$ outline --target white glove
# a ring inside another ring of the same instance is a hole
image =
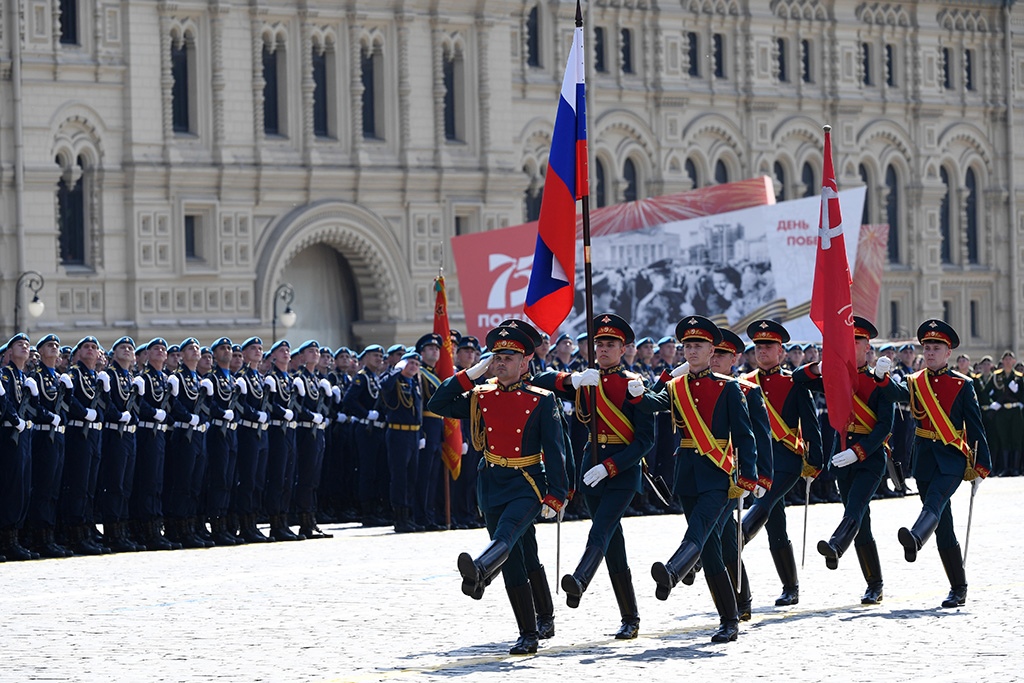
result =
[[[107,372],[104,371],[97,374],[97,380],[102,387],[104,392],[108,392],[109,394],[111,383],[110,378]]]
[[[395,372],[401,372],[408,364],[408,360],[400,360],[394,367]]]
[[[571,376],[571,382],[574,389],[578,389],[582,386],[598,386],[600,379],[600,372],[594,368],[589,368],[581,372],[574,372]]]
[[[334,403],[340,403],[342,399],[342,396],[340,388],[336,386],[331,388],[331,393],[334,399]]]
[[[59,378],[60,383],[64,385],[68,390],[72,390],[74,387],[72,377],[67,373],[62,373]]]
[[[378,411],[374,410],[370,410],[367,415],[367,419],[371,421],[377,421],[379,417]]]
[[[55,428],[59,427],[61,422],[61,418],[59,414],[54,414],[51,421],[52,426]]]
[[[124,410],[120,416],[118,421],[122,423],[128,423],[131,419],[132,416],[130,412]]]
[[[336,414],[335,419],[340,425],[348,421],[348,416],[344,413],[340,412]]]
[[[484,375],[493,360],[494,356],[492,355],[480,361],[465,371],[467,376],[472,380],[476,380]]]
[[[323,417],[321,414],[317,413],[312,413],[312,422],[317,425],[321,424],[323,421]]]
[[[1016,393],[1017,393],[1019,388],[1019,384],[1014,380],[1011,380],[1007,385],[1011,392]]]
[[[980,487],[982,480],[982,476],[978,476],[971,481],[972,495],[976,494],[977,491]]]
[[[992,402],[989,406],[990,410],[996,411],[1000,410],[1002,406],[1000,403],[996,402]]]
[[[318,383],[322,390],[327,393],[332,393],[332,387],[330,383],[327,379],[321,378]]]
[[[284,412],[283,417],[285,421],[290,422],[294,419],[294,412],[290,409],[285,409]]]
[[[608,476],[608,471],[603,464],[598,464],[587,471],[584,475],[583,480],[586,485],[593,487]]]
[[[469,449],[469,445],[468,442],[463,442],[461,451],[462,455],[466,455],[467,454]]]
[[[750,495],[751,491],[750,491],[746,489],[742,489],[742,492],[739,499],[741,501],[745,499]]]
[[[541,513],[541,517],[547,520],[551,520],[556,518],[558,514],[554,509],[545,504],[546,505],[542,505]]]
[[[163,423],[166,420],[167,414],[163,409],[156,409],[154,413],[154,421]]]
[[[18,433],[20,433],[24,431],[28,425],[26,421],[19,417],[18,418],[15,427]]]
[[[874,373],[877,378],[881,379],[891,370],[892,361],[888,357],[882,356],[877,361],[874,369]]]
[[[86,410],[85,421],[90,422],[95,422],[98,416],[97,411],[94,409],[90,408]]]
[[[277,385],[276,378],[271,375],[267,375],[264,380],[264,385],[272,392],[276,393],[277,389]]]
[[[262,425],[268,421],[268,414],[262,410],[257,413],[257,422]]]
[[[563,413],[568,416],[572,416],[574,409],[573,403],[568,401],[562,401]]]
[[[836,467],[845,467],[851,465],[859,460],[855,452],[851,449],[847,449],[834,455],[831,460],[832,465]]]
[[[304,398],[306,395],[306,391],[305,382],[298,376],[293,379],[292,384],[293,388],[299,395],[299,396]]]
[[[236,377],[235,384],[238,388],[242,396],[243,395],[247,395],[248,389],[248,382],[242,377]]]
[[[203,378],[200,382],[200,387],[206,392],[207,396],[212,396],[214,391],[214,386],[212,381],[208,378]]]
[[[673,369],[671,373],[670,373],[672,377],[679,377],[683,375],[688,375],[690,367],[688,362],[684,362],[684,363],[677,367]]]
[[[170,375],[167,380],[167,383],[170,389],[172,396],[176,397],[179,392],[179,378],[175,375]]]
[[[31,377],[27,377],[24,381],[24,386],[29,389],[30,394],[34,397],[38,396],[39,392],[38,389],[38,385],[35,380],[35,379]]]
[[[426,445],[426,439],[424,438],[420,438],[418,444],[418,449],[421,450],[425,449]]]
[[[193,427],[198,426],[200,420],[199,415],[195,414],[191,414],[188,424]]]
[[[142,376],[136,376],[132,383],[137,392],[141,396],[145,391],[145,381]]]
[[[0,396],[5,396],[6,394],[6,390],[3,385],[1,381],[0,384]]]
[[[767,491],[764,487],[759,484],[756,485],[753,493],[755,498],[759,499],[763,497]]]
[[[627,389],[629,394],[634,397],[637,397],[643,394],[645,389],[643,381],[638,379],[631,379],[627,384]]]
[[[234,414],[233,410],[229,409],[225,411],[222,419],[226,422],[231,422],[234,418]]]

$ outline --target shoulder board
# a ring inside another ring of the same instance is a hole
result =
[[[495,391],[498,389],[497,384],[488,382],[483,384],[476,385],[470,390],[474,393],[485,393]]]
[[[546,396],[554,394],[553,392],[543,388],[537,386],[532,384],[527,384],[523,386],[528,392],[542,396]]]
[[[965,375],[955,370],[952,370],[948,373],[952,376],[966,381],[971,381],[971,377]]]
[[[633,380],[639,380],[643,379],[641,375],[631,371],[625,370],[621,373],[628,379]]]
[[[736,380],[741,386],[749,388],[759,388],[757,384],[746,379],[742,377],[738,377],[740,378],[735,378]]]
[[[733,376],[716,373],[712,373],[712,376],[716,379],[721,380],[732,381],[737,379]]]

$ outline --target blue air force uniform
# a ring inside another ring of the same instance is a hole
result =
[[[396,532],[407,532],[422,529],[412,521],[413,509],[417,500],[417,488],[429,485],[418,471],[423,412],[423,397],[420,376],[405,377],[401,371],[395,371],[383,381],[380,388],[380,402],[386,411],[385,418],[387,429],[385,436],[390,477],[390,498]],[[401,362],[420,361],[420,354],[411,352],[403,355]]]

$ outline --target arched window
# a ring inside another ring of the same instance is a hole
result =
[[[59,4],[60,14],[60,43],[64,45],[79,45],[78,31],[79,27],[78,12],[78,0],[60,0]]]
[[[721,184],[729,183],[729,172],[727,167],[723,160],[719,159],[715,165],[714,175],[716,183]]]
[[[940,235],[941,239],[940,252],[940,259],[943,264],[952,264],[951,231],[952,222],[951,217],[951,203],[949,175],[945,167],[940,168],[940,180],[943,186],[943,192],[940,204]]]
[[[688,56],[689,61],[688,74],[694,77],[699,77],[701,73],[699,42],[698,34],[694,32],[688,32],[687,36]]]
[[[620,33],[620,40],[621,70],[623,74],[634,74],[633,59],[632,29],[622,29]]]
[[[773,172],[779,188],[776,194],[776,200],[780,202],[787,200],[786,191],[786,176],[784,167],[780,162],[776,161],[773,166]]]
[[[526,26],[526,56],[528,66],[535,67],[540,67],[540,47],[539,34],[540,30],[539,23],[539,7],[535,4],[527,15]]]
[[[86,181],[82,158],[78,156],[72,165],[65,166],[57,185],[56,205],[61,265],[85,265],[86,221],[86,194],[85,189]],[[59,156],[55,162],[60,166],[65,163]]]
[[[874,199],[872,190],[872,186],[867,169],[862,163],[858,167],[858,173],[861,180],[864,184],[866,188],[865,198],[863,206],[861,221],[861,225],[870,224],[872,215],[871,208]]]
[[[968,168],[965,179],[966,197],[965,202],[966,224],[965,222],[967,255],[967,261],[970,265],[979,263],[978,244],[978,220],[979,207],[976,175],[973,169]]]
[[[452,49],[446,49],[443,60],[443,79],[445,88],[444,107],[444,114],[445,136],[446,140],[462,142],[466,140],[465,121],[465,95],[464,56],[460,50]]]
[[[802,196],[803,198],[815,196],[818,194],[818,188],[815,179],[814,169],[809,162],[805,162],[802,168],[801,177],[802,184],[804,185],[804,192]]]
[[[783,38],[777,38],[777,54],[778,82],[789,82],[788,59],[788,41]]]
[[[684,169],[686,176],[691,180],[691,189],[695,189],[699,187],[698,175],[696,165],[692,159],[687,158],[684,165]]]
[[[172,125],[174,133],[190,133],[195,132],[196,119],[194,110],[195,106],[191,82],[194,76],[195,64],[195,53],[194,42],[191,36],[181,36],[172,42],[170,54],[171,72],[173,83],[171,87],[172,105]]]
[[[607,192],[606,173],[604,163],[599,159],[595,159],[594,174],[594,186],[593,190],[596,208],[607,206]]]
[[[624,188],[623,189],[623,200],[627,202],[637,201],[638,196],[637,177],[637,173],[635,165],[631,159],[627,159],[624,164],[623,171]]]
[[[527,189],[524,195],[524,203],[525,221],[530,222],[538,220],[540,216],[540,210],[542,201],[543,189],[542,183],[538,183],[534,186]]]
[[[889,225],[888,248],[889,263],[900,263],[899,225],[900,207],[900,189],[898,177],[895,167],[891,165],[886,169],[885,183],[887,190],[886,219]]]
[[[362,98],[362,118],[363,138],[368,139],[384,139],[384,125],[383,121],[384,105],[383,66],[383,54],[380,46],[376,45],[372,47],[365,45],[361,52],[361,79],[363,87]]]
[[[262,67],[264,83],[263,99],[264,135],[282,135],[285,131],[282,120],[286,102],[286,97],[284,92],[283,81],[286,70],[283,63],[284,52],[274,40],[273,42],[264,42],[262,56]]]

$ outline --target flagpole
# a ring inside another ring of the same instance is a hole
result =
[[[597,368],[595,348],[594,310],[593,303],[591,249],[589,191],[589,178],[587,184],[588,192],[582,196],[583,249],[585,296],[587,331],[588,367]],[[596,407],[596,387],[588,387],[588,394],[591,416],[589,424],[590,428],[590,439],[594,464],[600,462],[598,458],[598,419]],[[581,3],[577,0],[575,23],[576,28],[583,28],[583,20]],[[589,175],[589,163],[585,172]]]

